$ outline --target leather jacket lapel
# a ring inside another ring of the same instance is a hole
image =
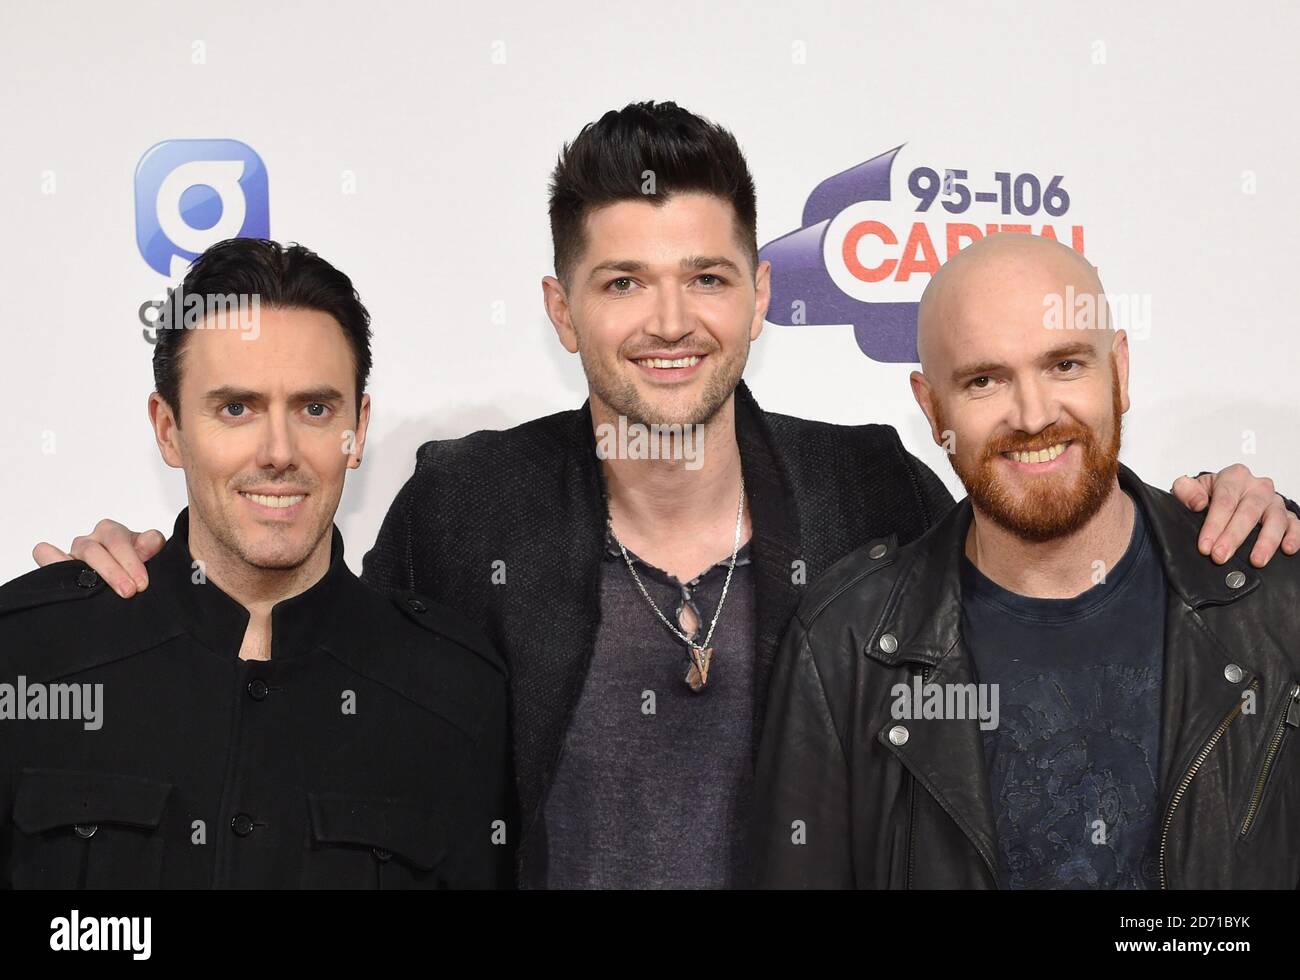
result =
[[[911,671],[896,671],[897,680],[911,688],[913,675],[919,672],[924,685],[975,684],[971,659],[960,642],[961,600],[959,565],[972,512],[968,501],[963,500],[933,529],[930,547],[916,549],[910,565],[900,573],[880,619],[873,630],[865,652],[874,659],[891,666],[911,665]],[[878,741],[898,758],[924,789],[947,812],[980,854],[994,882],[998,882],[995,828],[979,719],[893,718],[892,713],[872,720]]]
[[[980,855],[994,883],[998,882],[995,823],[989,788],[982,732],[977,718],[959,719],[913,717],[907,720],[879,719],[877,740],[898,758],[918,782],[953,819]],[[973,685],[975,681],[969,656],[958,642],[934,669],[922,669],[923,685],[937,685],[942,692],[946,685]],[[907,734],[904,744],[896,744],[893,734],[901,726]]]
[[[1208,793],[1234,819],[1239,802],[1248,799],[1254,777],[1253,759],[1260,733],[1258,713],[1270,714],[1258,700],[1261,689],[1274,690],[1280,679],[1261,677],[1250,651],[1241,648],[1236,634],[1216,632],[1201,611],[1231,604],[1253,592],[1261,584],[1258,572],[1247,563],[1248,548],[1244,547],[1223,566],[1200,554],[1196,545],[1200,519],[1170,497],[1156,494],[1125,467],[1120,468],[1120,483],[1142,507],[1168,582],[1161,726],[1161,777],[1160,872],[1162,887],[1179,884],[1169,857],[1179,845],[1177,830],[1189,788],[1213,754],[1234,763],[1214,767],[1223,793]]]

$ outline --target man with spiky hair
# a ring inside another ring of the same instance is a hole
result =
[[[755,738],[763,717],[769,667],[806,584],[844,555],[878,537],[914,540],[953,504],[941,480],[904,449],[893,427],[832,425],[762,411],[742,379],[750,344],[760,336],[769,299],[769,265],[757,259],[755,187],[743,154],[729,131],[670,102],[647,102],[608,112],[565,146],[552,175],[550,207],[555,273],[542,281],[545,306],[561,345],[581,358],[590,394],[584,406],[517,426],[425,443],[363,566],[372,582],[423,590],[477,619],[510,664],[516,779],[521,822],[519,881],[527,887],[726,887],[748,884],[747,832]],[[1214,526],[1241,500],[1240,521],[1265,521],[1273,553],[1287,528],[1287,513],[1269,486],[1238,467],[1215,485]],[[139,557],[157,547],[157,535],[142,539],[113,523],[73,546],[127,591],[139,588]],[[653,451],[687,433],[702,453]],[[1208,493],[1189,479],[1184,502],[1204,507]],[[1232,526],[1221,543],[1234,550],[1249,529]],[[642,441],[605,438],[635,428]],[[1287,548],[1300,547],[1300,521]]]

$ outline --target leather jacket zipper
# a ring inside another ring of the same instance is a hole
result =
[[[1209,739],[1196,756],[1181,780],[1172,798],[1164,820],[1161,833],[1159,854],[1160,889],[1168,889],[1166,858],[1168,839],[1174,815],[1189,785],[1212,750],[1230,725],[1243,710],[1244,699],[1239,698],[1232,709],[1219,724]],[[1246,690],[1257,690],[1260,682],[1255,678]]]
[[[1273,764],[1286,737],[1289,728],[1300,727],[1300,684],[1293,684],[1276,725],[1257,779],[1248,809],[1240,830],[1240,836],[1246,837],[1257,815]]]

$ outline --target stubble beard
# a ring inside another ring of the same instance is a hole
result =
[[[644,425],[703,425],[712,421],[734,392],[741,379],[747,360],[749,344],[747,336],[744,346],[713,369],[697,401],[674,417],[665,414],[648,403],[634,382],[580,349],[580,356],[592,393],[616,415],[626,417],[629,422]],[[709,360],[720,357],[720,348],[707,352]]]

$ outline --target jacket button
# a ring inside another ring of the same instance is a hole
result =
[[[874,560],[877,560],[884,557],[887,553],[887,546],[883,544],[877,544],[870,549],[869,553],[869,557]]]
[[[231,825],[232,830],[237,836],[244,837],[248,836],[253,832],[254,826],[252,818],[248,814],[241,813],[232,818]]]
[[[898,643],[896,637],[890,633],[884,633],[879,640],[879,646],[880,650],[887,654],[893,654],[898,648]]]
[[[416,598],[412,598],[407,600],[408,607],[413,611],[417,613],[424,613],[427,609],[427,605],[422,601]]]
[[[91,824],[78,824],[73,827],[75,832],[80,838],[88,839],[94,836],[97,831],[97,825]]]
[[[1235,590],[1241,588],[1246,582],[1246,577],[1244,573],[1238,570],[1235,570],[1228,573],[1225,578],[1225,582],[1228,587]]]
[[[381,862],[386,862],[390,861],[392,857],[392,853],[386,849],[375,847],[377,848],[372,848],[372,853],[377,860]]]
[[[1231,683],[1237,683],[1243,678],[1243,671],[1237,664],[1229,664],[1224,669],[1224,677]]]
[[[908,729],[902,725],[896,725],[889,730],[888,737],[892,744],[898,746],[902,746],[908,741],[909,735]]]
[[[249,681],[246,688],[248,694],[254,701],[261,701],[265,699],[269,690],[268,686],[265,681],[259,678],[256,678]]]
[[[76,584],[82,588],[95,588],[98,584],[98,574],[93,570],[88,568],[82,570],[79,575]]]

